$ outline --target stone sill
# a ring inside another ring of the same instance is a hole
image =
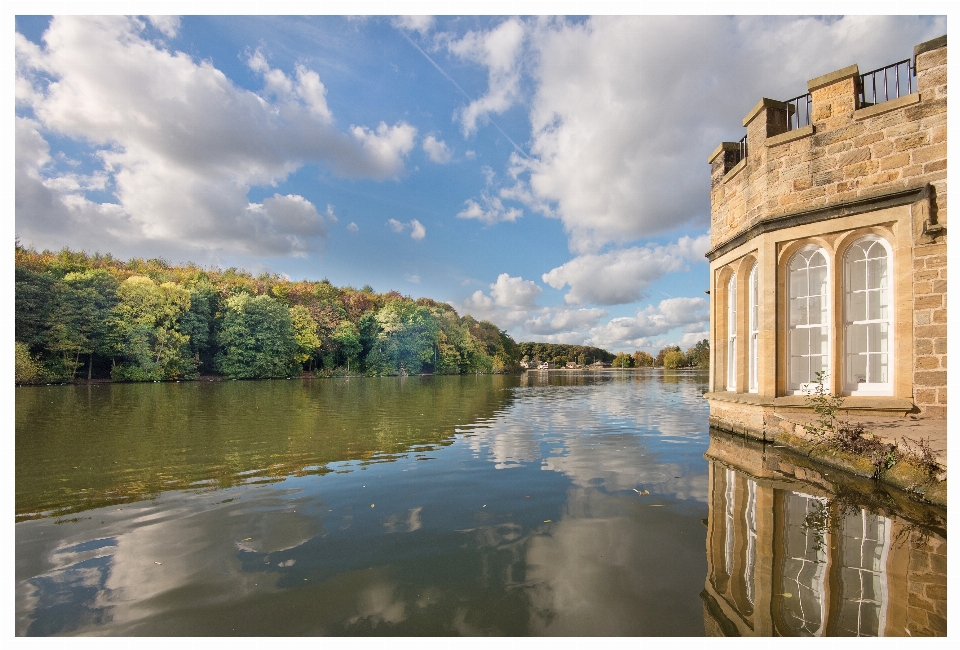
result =
[[[725,183],[730,180],[735,176],[745,167],[748,158],[744,158],[728,171],[723,178],[723,182]]]
[[[912,400],[888,396],[845,396],[840,410],[844,411],[853,410],[904,412],[912,411],[914,407]],[[777,407],[810,408],[809,397],[804,395],[791,395],[774,398],[773,405]]]
[[[768,137],[765,142],[766,147],[771,147],[791,142],[808,137],[814,134],[815,130],[813,125],[809,125],[799,129],[795,129],[779,135]]]
[[[920,99],[919,93],[915,93],[887,101],[854,111],[853,116],[855,120],[861,120],[914,104],[919,103]]]
[[[811,409],[809,397],[805,395],[790,395],[773,398],[755,393],[742,393],[726,391],[704,393],[703,397],[708,400],[749,405],[785,408]],[[854,411],[858,410],[873,411],[908,412],[914,410],[914,403],[908,399],[886,396],[845,396],[840,411]]]
[[[703,395],[704,399],[717,401],[744,404],[763,406],[774,406],[774,399],[766,396],[762,396],[756,393],[742,393],[726,391],[720,392],[710,392]]]

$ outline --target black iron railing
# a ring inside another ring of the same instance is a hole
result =
[[[738,163],[747,157],[748,149],[748,142],[746,134],[738,143],[738,148],[734,151],[735,157],[734,163],[737,164]]]
[[[860,75],[860,91],[858,99],[858,108],[866,107],[911,94],[914,86],[913,81],[916,73],[910,58],[866,73]]]
[[[788,105],[788,121],[787,130],[789,131],[805,127],[810,125],[811,111],[811,94],[807,93],[784,102]]]

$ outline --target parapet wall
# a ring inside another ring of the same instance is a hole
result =
[[[788,104],[764,97],[743,120],[748,135],[748,154],[739,164],[733,164],[738,143],[722,143],[710,157],[712,218],[710,243],[714,249],[761,221],[902,190],[934,185],[939,223],[946,225],[947,171],[947,53],[945,36],[941,46],[926,50],[928,43],[916,47],[917,92],[865,108],[857,108],[859,73],[856,64],[807,82],[813,100],[810,126],[787,132]]]

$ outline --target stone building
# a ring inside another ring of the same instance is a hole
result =
[[[945,428],[947,401],[946,361],[947,85],[946,35],[916,46],[912,58],[862,75],[855,64],[808,81],[808,93],[786,102],[762,98],[743,120],[747,135],[739,142],[722,142],[711,155],[711,248],[709,252],[711,309],[710,422],[720,429],[769,438],[791,415],[802,418],[809,411],[806,395],[822,371],[829,393],[845,395],[844,407],[859,418],[919,418]]]

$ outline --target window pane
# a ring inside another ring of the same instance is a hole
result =
[[[861,354],[867,352],[868,348],[868,326],[863,324],[854,324],[847,327],[847,349],[850,354]]]
[[[871,323],[867,326],[869,343],[868,350],[871,352],[888,352],[889,332],[889,323]]]
[[[847,294],[847,322],[866,320],[866,292],[860,291]]]
[[[887,276],[887,266],[886,251],[878,244],[875,248],[882,256],[874,257],[867,262],[867,278],[870,288],[888,287]]]
[[[790,283],[790,298],[794,298],[807,295],[807,274],[805,269],[794,269],[792,263],[789,275]]]
[[[867,356],[859,354],[849,354],[847,358],[847,382],[851,384],[860,384],[867,382],[867,371],[866,367],[867,361]]]
[[[796,386],[802,383],[807,383],[809,375],[807,361],[808,357],[792,356],[790,360],[791,376],[790,380],[792,385]]]
[[[877,320],[883,318],[881,311],[882,290],[874,290],[865,292],[867,297],[867,320]]]
[[[828,355],[828,327],[820,327],[818,328],[812,328],[810,334],[811,354]]]
[[[847,275],[849,276],[848,286],[851,291],[861,291],[866,289],[866,262],[861,260],[849,262]]]
[[[826,295],[827,275],[827,269],[825,265],[823,266],[811,267],[809,271],[810,278],[809,287],[811,295]]]
[[[793,326],[807,324],[807,303],[806,298],[795,298],[790,301],[790,325]]]

